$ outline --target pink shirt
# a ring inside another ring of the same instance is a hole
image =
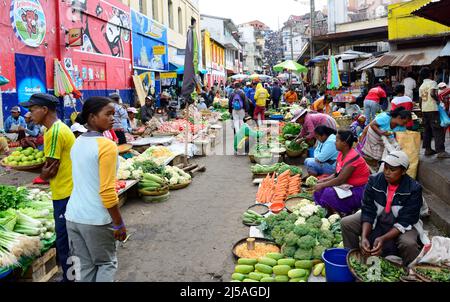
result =
[[[337,128],[336,121],[330,116],[325,114],[319,113],[308,113],[305,117],[305,121],[302,129],[301,136],[302,137],[306,137],[307,139],[311,139],[315,137],[314,131],[317,126],[324,125],[328,127],[336,130]]]
[[[356,168],[349,178],[346,183],[355,187],[366,185],[368,181],[370,175],[370,171],[368,166],[364,159],[361,156],[356,160],[349,165]],[[342,160],[342,154],[340,151],[337,158],[336,169],[336,173],[340,173],[345,164],[346,163],[356,157],[358,154],[355,149],[351,149],[344,160]]]

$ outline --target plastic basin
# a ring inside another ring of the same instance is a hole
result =
[[[272,213],[277,214],[281,212],[285,207],[285,204],[281,203],[274,203],[269,206],[271,207],[269,207]]]
[[[328,249],[323,252],[322,257],[325,263],[326,276],[327,282],[355,282],[355,278],[350,271],[347,264],[347,255],[351,250],[340,248],[331,248],[333,249]]]

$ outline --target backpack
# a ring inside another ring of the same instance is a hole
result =
[[[240,110],[244,107],[242,98],[240,94],[240,92],[236,92],[233,96],[232,103],[232,108],[235,110]]]

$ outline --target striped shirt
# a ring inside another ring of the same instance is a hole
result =
[[[67,220],[75,223],[100,226],[110,224],[112,220],[107,209],[114,207],[118,204],[118,196],[115,190],[116,174],[118,167],[118,150],[116,144],[99,133],[93,132],[88,132],[77,139],[72,149],[71,158],[74,163],[73,170],[73,176],[74,188],[68,204],[65,216]]]
[[[53,200],[60,200],[68,198],[72,191],[73,186],[72,179],[72,163],[70,157],[70,151],[75,141],[75,137],[70,128],[58,119],[44,134],[44,151],[46,158],[56,159],[60,161],[59,169],[55,177],[50,180],[50,184]]]

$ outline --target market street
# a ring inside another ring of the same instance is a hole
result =
[[[207,166],[207,171],[196,175],[191,186],[183,190],[171,192],[170,201],[158,204],[146,204],[139,200],[129,200],[122,210],[131,237],[118,252],[119,266],[116,279],[120,281],[159,281],[188,281],[192,282],[211,281],[228,281],[233,270],[233,259],[230,251],[234,243],[248,235],[248,228],[242,224],[241,215],[249,205],[249,201],[254,200],[256,189],[251,182],[248,157],[211,156],[197,160]]]

